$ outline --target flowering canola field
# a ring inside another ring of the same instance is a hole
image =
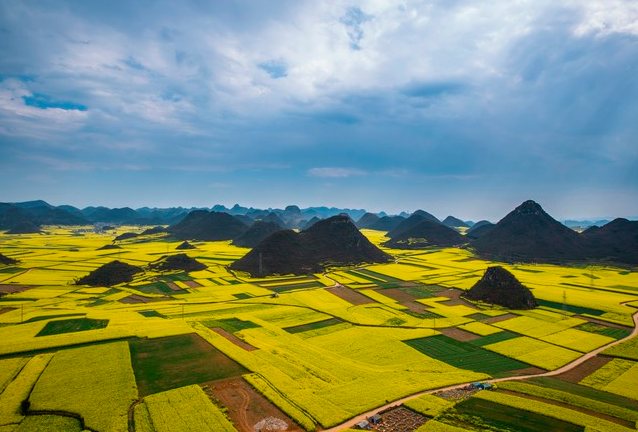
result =
[[[521,370],[496,370],[497,376],[521,375],[526,368],[556,369],[595,349],[616,341],[615,334],[629,331],[638,300],[638,273],[609,267],[576,268],[544,265],[503,265],[534,293],[541,306],[533,311],[515,311],[458,300],[459,294],[473,285],[492,262],[483,261],[462,249],[386,250],[398,259],[393,263],[330,271],[324,274],[254,278],[231,272],[226,266],[249,251],[223,242],[191,242],[196,248],[186,252],[208,268],[195,272],[157,272],[146,267],[163,256],[183,252],[175,249],[179,242],[162,233],[114,242],[114,236],[126,232],[140,233],[147,227],[119,227],[114,234],[95,233],[89,227],[47,228],[40,235],[0,235],[0,252],[19,261],[16,265],[0,266],[0,429],[14,432],[37,428],[48,420],[71,430],[86,428],[96,431],[236,430],[219,403],[209,398],[197,385],[178,387],[141,397],[137,387],[142,374],[134,368],[130,345],[134,341],[192,334],[200,344],[208,344],[248,371],[242,378],[303,429],[328,428],[397,399],[428,390],[488,379],[490,375],[463,365],[463,353],[497,353],[521,364]],[[146,268],[130,282],[110,287],[75,286],[76,280],[114,259]],[[456,339],[457,357],[446,362],[409,342],[442,335]],[[636,380],[636,367],[632,366],[603,383],[593,375],[585,384],[634,399],[635,391],[622,390]],[[422,397],[407,406],[434,418],[455,405],[433,397]],[[634,344],[626,343],[616,349],[624,358],[638,359]],[[163,376],[157,378],[169,384],[176,367],[155,367]],[[453,430],[458,427],[433,420],[424,430]],[[381,244],[385,233],[362,230],[374,243]],[[601,423],[583,416],[574,421],[583,426],[598,427]],[[76,323],[100,322],[100,326],[72,327]],[[543,409],[562,420],[564,411]],[[99,249],[107,244],[117,244],[120,249]],[[180,419],[187,415],[194,419],[189,424]],[[42,329],[58,328],[53,334]],[[155,362],[163,361],[159,351]]]

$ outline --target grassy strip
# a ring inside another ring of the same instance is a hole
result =
[[[167,317],[164,315],[160,313],[155,310],[146,310],[142,311],[138,311],[139,314],[148,318],[149,317],[155,317],[162,318],[166,319]]]
[[[560,420],[537,413],[510,406],[503,405],[495,402],[478,398],[471,398],[457,404],[454,408],[446,412],[437,419],[450,424],[468,426],[476,430],[485,431],[512,432],[582,432],[583,428],[567,421]]]
[[[583,307],[576,306],[544,300],[537,299],[538,306],[544,306],[559,310],[563,310],[574,313],[579,314],[585,313],[590,315],[599,316],[605,313],[605,312],[601,310]],[[574,285],[574,284],[563,283],[563,285]],[[580,285],[575,285],[577,287]]]
[[[260,326],[250,321],[246,321],[235,318],[228,318],[226,319],[208,320],[200,322],[205,326],[210,328],[215,327],[219,327],[231,333],[246,329],[255,328]]]
[[[401,279],[400,279],[384,274],[373,271],[366,268],[361,268],[356,271],[357,273],[365,275],[379,279],[383,282],[405,282]]]
[[[299,289],[316,288],[320,288],[325,286],[321,282],[317,281],[312,281],[296,284],[290,284],[275,286],[268,286],[267,289],[274,291],[278,293]]]
[[[516,334],[505,330],[489,335],[467,342],[472,345],[482,347],[494,343],[505,341],[511,339],[517,338],[519,336]]]
[[[638,411],[638,402],[627,398],[623,396],[617,395],[589,387],[560,380],[555,378],[547,377],[532,378],[529,382],[572,394],[618,406],[629,410]]]
[[[80,318],[76,319],[72,319],[48,322],[36,336],[37,337],[85,331],[106,328],[109,322],[109,319],[101,319]]]
[[[578,425],[587,428],[592,428],[597,431],[614,432],[635,432],[635,430],[589,415],[576,411],[550,404],[545,403],[538,401],[531,401],[526,398],[495,392],[483,391],[474,395],[473,398],[484,400],[538,414]],[[549,428],[548,430],[557,430]]]
[[[589,322],[576,327],[574,328],[592,333],[593,333],[611,337],[617,339],[621,339],[629,335],[631,332],[630,330],[611,327],[606,326],[594,323]]]
[[[483,349],[465,342],[460,342],[446,336],[440,335],[422,338],[403,341],[408,345],[428,356],[442,361],[455,367],[481,372],[493,375],[513,370],[521,369],[529,367],[529,365],[507,357]]]
[[[622,419],[634,422],[638,421],[638,412],[607,403],[592,399],[553,389],[520,382],[504,382],[499,384],[499,388],[509,390],[528,395],[549,399],[598,412]]]
[[[329,319],[315,322],[296,326],[286,328],[282,329],[290,333],[299,333],[311,330],[314,330],[335,325],[339,324],[342,322],[334,317]]]
[[[439,292],[443,290],[441,287],[437,286],[428,287],[424,286],[416,286],[414,287],[410,287],[400,288],[400,290],[412,296],[417,299],[424,298],[428,298],[437,297]]]

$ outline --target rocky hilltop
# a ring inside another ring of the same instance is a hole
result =
[[[187,250],[196,249],[196,247],[188,242],[189,241],[185,241],[183,242],[174,249],[181,250]]]
[[[426,220],[440,225],[440,222],[427,216],[429,214],[420,210],[411,215],[406,219],[402,220],[396,227],[388,231],[387,236],[390,238],[395,238],[400,236],[409,231],[418,225],[422,222]]]
[[[383,263],[391,261],[392,257],[379,249],[360,233],[350,218],[346,215],[338,215],[318,222],[308,229],[299,233],[289,230],[282,230],[276,232],[264,240],[242,258],[230,265],[230,269],[247,272],[254,276],[263,276],[277,274],[307,274],[320,272],[331,266],[339,266],[354,265],[364,263]]]
[[[177,238],[183,240],[215,241],[230,240],[244,233],[248,228],[245,224],[229,214],[220,212],[209,212],[205,210],[197,210],[190,213],[182,220],[178,223],[169,227],[169,232]]]
[[[445,218],[442,222],[445,225],[451,227],[457,227],[455,228],[462,227],[469,228],[469,225],[465,222],[455,217],[450,215]]]
[[[532,309],[537,306],[536,300],[530,290],[519,282],[514,275],[505,269],[499,266],[496,266],[488,268],[481,279],[468,291],[461,296],[470,300],[499,305],[511,309]]]
[[[188,272],[204,270],[207,266],[190,257],[184,253],[167,256],[163,256],[157,261],[149,264],[149,267],[154,270],[163,271],[171,271],[180,270]]]
[[[543,210],[541,206],[532,200],[524,202],[503,218],[489,231],[474,241],[473,245],[479,254],[497,259],[512,261],[559,261],[584,259],[585,255],[580,243],[579,234],[555,220]]]
[[[378,220],[367,227],[369,229],[381,231],[390,231],[395,228],[405,220],[407,220],[401,216],[383,216]]]
[[[145,271],[141,267],[133,266],[116,260],[106,264],[96,269],[87,275],[76,281],[76,285],[103,286],[110,286],[132,281],[135,274]]]
[[[5,233],[7,234],[36,234],[41,233],[39,226],[34,223],[30,221],[23,221],[25,222],[20,222],[14,225],[10,230]]]
[[[439,222],[434,222],[428,219],[423,218],[417,222],[414,226],[407,228],[403,225],[408,223],[415,216],[413,215],[404,222],[404,223],[388,234],[390,240],[383,244],[388,247],[410,249],[428,247],[446,247],[459,246],[468,242],[467,238],[460,234],[455,230],[444,225]]]
[[[257,221],[245,232],[237,237],[232,242],[232,244],[239,247],[252,248],[272,234],[282,229],[281,226],[273,222]]]
[[[379,216],[373,213],[368,212],[363,215],[356,223],[356,225],[359,229],[363,229],[368,228],[375,223],[380,219]]]
[[[638,265],[638,221],[632,221],[622,218],[618,218],[600,227],[594,226],[587,229],[581,234],[583,246],[585,247],[588,258]]]

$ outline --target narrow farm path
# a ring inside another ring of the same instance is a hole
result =
[[[241,396],[242,400],[241,404],[239,408],[239,421],[242,428],[246,431],[252,431],[252,426],[248,420],[247,411],[249,407],[250,397],[246,391],[238,386],[238,392]]]
[[[604,350],[634,337],[638,334],[638,311],[632,316],[634,323],[634,330],[626,337],[610,343],[585,354],[581,357],[558,369],[544,373],[502,378],[488,380],[493,383],[516,380],[523,380],[536,377],[547,377],[559,375],[572,369],[578,366],[597,355]],[[425,394],[431,394],[437,392],[458,389],[468,386],[471,383],[463,383],[456,385],[424,391],[406,397],[376,408],[349,420],[341,424],[325,430],[322,432],[337,432],[352,427],[361,421],[366,419],[380,411],[393,407],[398,406],[409,400],[417,398]]]

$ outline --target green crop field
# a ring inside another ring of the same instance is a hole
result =
[[[440,417],[440,421],[463,425],[468,424],[479,430],[493,430],[515,432],[584,432],[583,427],[564,421],[533,412],[526,411],[513,407],[504,405],[487,400],[471,398],[456,405],[453,409],[446,412]]]
[[[35,337],[85,331],[104,328],[107,327],[109,321],[105,319],[101,320],[84,318],[79,318],[77,319],[72,319],[56,321],[49,321]],[[43,317],[37,317],[37,319],[33,319],[30,321],[38,321]]]
[[[500,376],[509,371],[526,368],[530,365],[482,349],[476,346],[466,342],[460,342],[445,336],[442,335],[404,341],[405,343],[424,354],[459,368],[467,369]]]
[[[298,333],[325,328],[328,327],[340,324],[341,322],[340,320],[333,318],[330,319],[319,321],[312,323],[291,327],[285,328],[283,329],[290,333]]]
[[[201,383],[241,375],[248,371],[193,333],[186,335],[172,336],[154,339],[137,339],[129,341],[133,367],[139,392],[143,396],[192,384]]]
[[[638,293],[638,273],[610,267],[587,268],[501,263],[533,291],[542,306],[526,312],[458,300],[459,294],[473,285],[493,262],[477,259],[471,251],[459,249],[406,250],[384,249],[398,258],[389,264],[332,269],[323,274],[253,278],[231,272],[227,266],[247,252],[226,242],[200,242],[187,254],[208,266],[205,270],[157,272],[147,266],[161,256],[175,254],[178,243],[160,234],[120,242],[121,250],[97,250],[112,241],[113,236],[70,228],[48,227],[42,235],[0,235],[0,253],[20,259],[19,263],[0,267],[0,432],[40,430],[149,431],[189,430],[177,414],[193,415],[193,430],[221,430],[250,432],[238,414],[246,396],[250,412],[276,413],[305,431],[342,425],[364,412],[383,408],[402,398],[438,389],[522,373],[539,373],[535,366],[551,371],[631,333]],[[618,359],[589,374],[580,385],[557,378],[537,378],[531,387],[513,389],[522,397],[536,397],[588,410],[587,418],[541,405],[542,411],[532,413],[518,406],[480,396],[457,404],[432,395],[414,399],[405,405],[434,419],[421,430],[481,430],[476,415],[481,412],[491,427],[514,431],[506,418],[517,414],[539,425],[520,430],[579,430],[599,427],[596,416],[617,416],[627,423],[638,409],[635,391],[637,350],[635,337],[603,352]],[[144,268],[129,282],[107,287],[74,286],[74,281],[115,259]],[[226,393],[237,387],[237,393],[223,400],[203,391],[201,385]],[[375,244],[383,242],[383,232],[363,230]],[[118,227],[117,232],[143,232],[143,227]]]

